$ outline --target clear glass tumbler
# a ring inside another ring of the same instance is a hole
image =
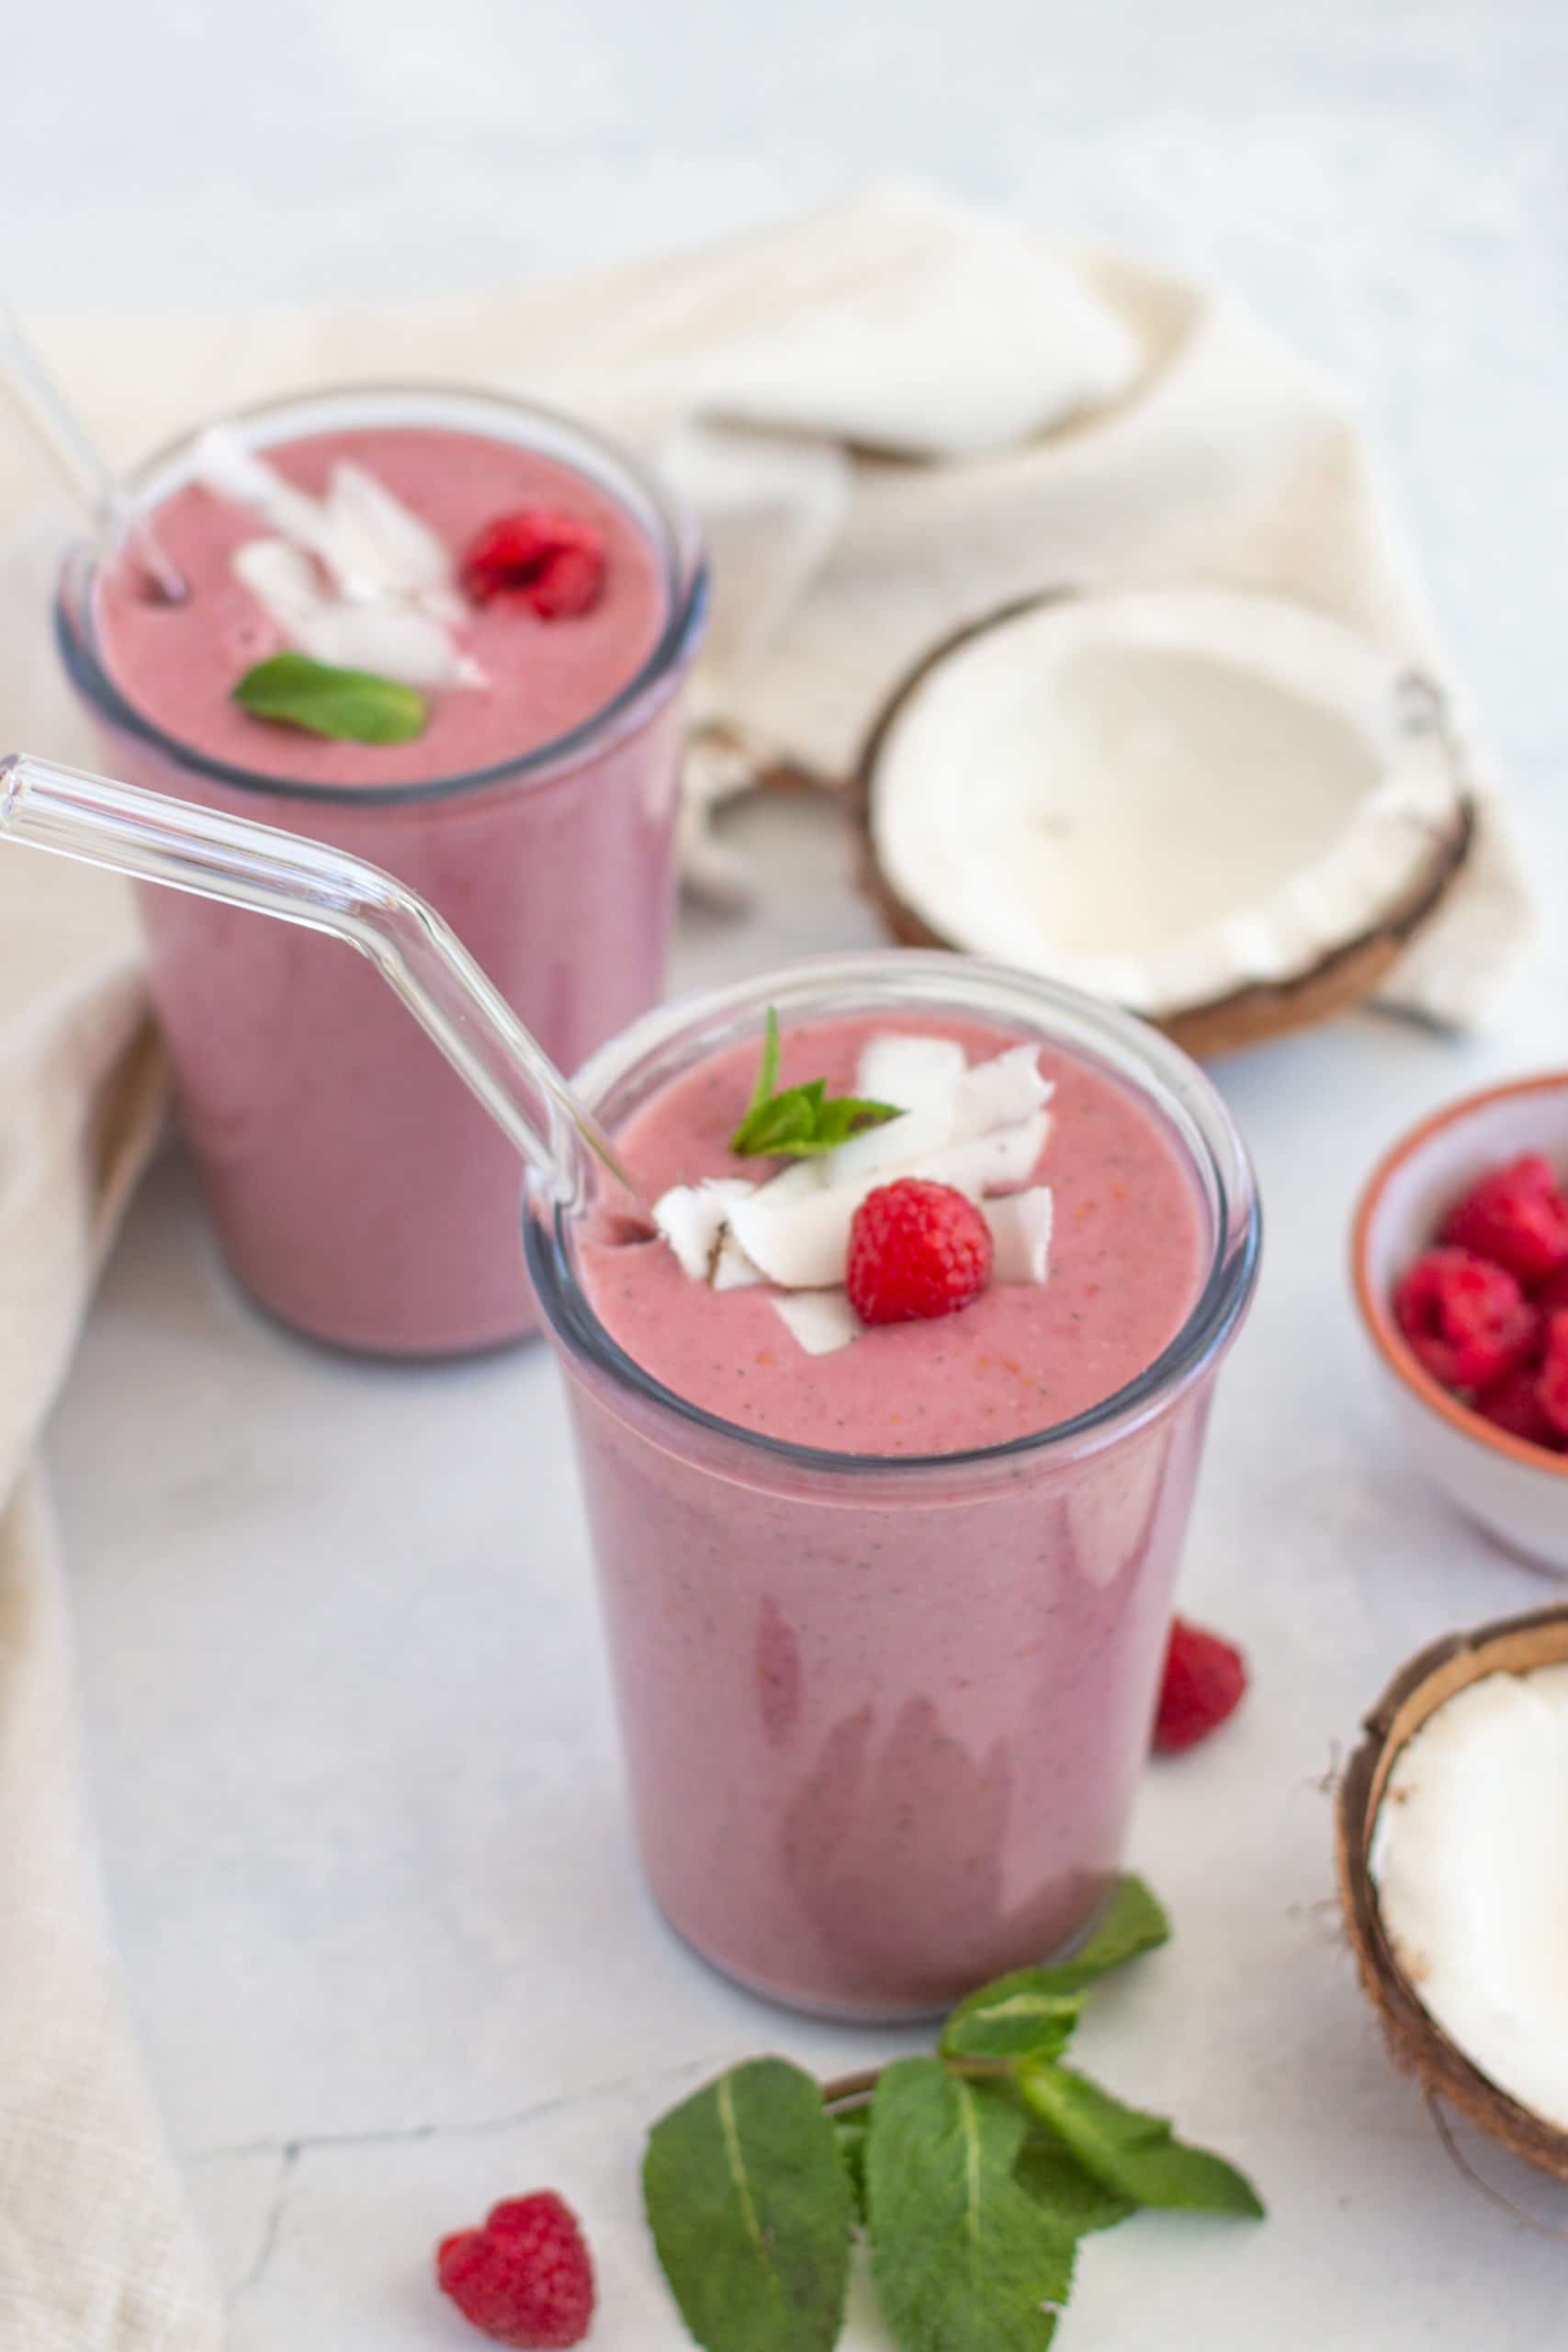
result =
[[[641,668],[603,709],[562,737],[486,770],[393,786],[322,786],[220,765],[162,731],[119,695],[95,639],[94,549],[69,556],[57,596],[56,633],[64,665],[99,729],[107,764],[128,782],[305,834],[388,869],[436,906],[559,1066],[571,1068],[661,995],[674,893],[673,839],[681,740],[680,690],[701,631],[706,574],[691,523],[657,483],[615,447],[564,418],[509,398],[428,387],[335,390],[267,404],[239,420],[257,447],[365,426],[423,425],[513,442],[571,466],[619,503],[650,543],[667,586],[662,632]],[[425,1355],[473,1350],[521,1337],[537,1319],[516,1250],[516,1156],[369,966],[325,939],[197,898],[149,888],[140,893],[158,1010],[172,1050],[183,1123],[226,1257],[243,1284],[265,1308],[315,1337],[365,1351]],[[139,509],[152,509],[192,478],[195,432],[145,461],[129,485]]]
[[[1216,1369],[1250,1301],[1259,1247],[1259,1215],[1246,1151],[1216,1091],[1187,1057],[1142,1023],[1056,986],[953,956],[890,953],[802,966],[657,1011],[596,1054],[577,1084],[611,1132],[678,1072],[760,1031],[768,1004],[789,1024],[874,1012],[981,1021],[1097,1064],[1134,1094],[1178,1141],[1206,1209],[1210,1256],[1199,1295],[1179,1335],[1134,1382],[1072,1421],[980,1452],[922,1458],[867,1459],[774,1442],[712,1417],[650,1379],[609,1339],[583,1289],[574,1223],[535,1192],[525,1209],[527,1262],[567,1378],[617,1690],[631,1795],[648,1877],[667,1918],[695,1950],[736,1980],[786,2005],[840,2018],[891,2019],[935,2012],[986,1977],[1060,1952],[1088,1928],[1118,1871],[1130,1807],[1146,1754],[1176,1574]]]

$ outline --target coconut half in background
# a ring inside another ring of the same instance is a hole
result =
[[[1568,2182],[1568,1608],[1559,1607],[1442,1640],[1411,1660],[1381,1697],[1339,1783],[1337,1821],[1338,1873],[1344,1914],[1363,1985],[1378,2012],[1393,2061],[1517,2157]]]
[[[1049,594],[1015,605],[943,641],[897,688],[868,737],[855,780],[869,887],[895,935],[908,944],[951,947],[1055,978],[1145,1015],[1196,1054],[1221,1052],[1306,1025],[1365,999],[1441,900],[1468,855],[1474,821],[1435,686],[1336,621],[1285,601],[1226,590]]]

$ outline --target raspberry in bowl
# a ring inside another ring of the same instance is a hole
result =
[[[1387,1394],[1421,1464],[1457,1507],[1508,1549],[1551,1568],[1568,1571],[1568,1071],[1506,1082],[1448,1105],[1396,1144],[1375,1170],[1361,1197],[1353,1229],[1352,1270],[1357,1299]]]

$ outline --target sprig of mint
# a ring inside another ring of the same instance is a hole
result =
[[[1017,1971],[965,1998],[947,2018],[937,2052],[824,2086],[777,2057],[750,2062],[717,2078],[654,2125],[643,2169],[645,2205],[660,2258],[690,2333],[705,2352],[829,2352],[840,2335],[853,2233],[864,2230],[883,2317],[902,2352],[1045,2352],[1070,2292],[1078,2239],[1118,2224],[1143,2205],[1259,2218],[1264,2210],[1250,2183],[1223,2158],[1178,2141],[1167,2120],[1126,2105],[1060,2060],[1085,2001],[1101,1975],[1168,1939],[1168,1921],[1142,1881],[1125,1877],[1089,1939],[1064,1964]]]
[[[330,738],[376,745],[399,744],[420,737],[427,719],[425,696],[409,685],[366,672],[332,666],[293,650],[286,650],[259,662],[243,675],[231,691],[231,698],[254,716]]]
[[[750,1105],[730,1139],[730,1151],[741,1157],[813,1157],[827,1153],[856,1134],[904,1115],[898,1106],[849,1096],[829,1099],[824,1080],[777,1091],[781,1051],[780,1029],[776,1010],[768,1009],[761,1066]]]

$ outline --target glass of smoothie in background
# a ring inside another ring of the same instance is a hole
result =
[[[148,458],[127,486],[191,589],[180,605],[152,595],[132,554],[76,549],[66,562],[57,603],[57,641],[116,773],[145,787],[307,834],[389,869],[437,907],[559,1065],[571,1068],[660,997],[673,900],[682,686],[700,632],[706,578],[690,522],[636,461],[584,427],[513,400],[439,387],[337,390],[281,401],[224,421],[296,486],[319,496],[344,458],[361,468],[435,530],[457,560],[486,525],[518,509],[563,513],[592,526],[605,553],[603,586],[591,609],[547,617],[504,595],[466,617],[460,639],[486,684],[435,693],[420,739],[393,745],[336,741],[254,718],[231,699],[239,677],[285,641],[231,567],[235,551],[270,528],[255,512],[203,486],[199,432]],[[329,941],[194,897],[150,888],[141,892],[155,999],[173,1057],[182,1116],[226,1257],[247,1291],[285,1321],[330,1342],[377,1352],[430,1355],[499,1344],[532,1329],[536,1315],[517,1252],[515,1155],[369,967]]]
[[[890,1029],[958,1039],[971,1063],[1028,1040],[1057,1090],[1041,1178],[1054,1188],[1056,1233],[1045,1287],[995,1285],[962,1313],[871,1329],[838,1354],[803,1353],[759,1287],[720,1293],[687,1277],[665,1245],[598,1243],[534,1194],[525,1221],[529,1267],[568,1384],[600,1573],[637,1826],[651,1889],[678,1933],[732,1977],[785,2004],[833,2016],[889,2019],[939,2010],[976,1982],[1065,1950],[1088,1928],[1112,1883],[1150,1732],[1177,1570],[1215,1370],[1249,1303],[1260,1233],[1250,1168],[1221,1100],[1194,1064],[1142,1023],[1048,983],[952,956],[891,953],[803,966],[655,1012],[594,1056],[577,1081],[647,1190],[748,1170],[727,1149],[754,1080],[766,1008],[779,1012],[785,1083],[848,1088],[865,1041]]]

